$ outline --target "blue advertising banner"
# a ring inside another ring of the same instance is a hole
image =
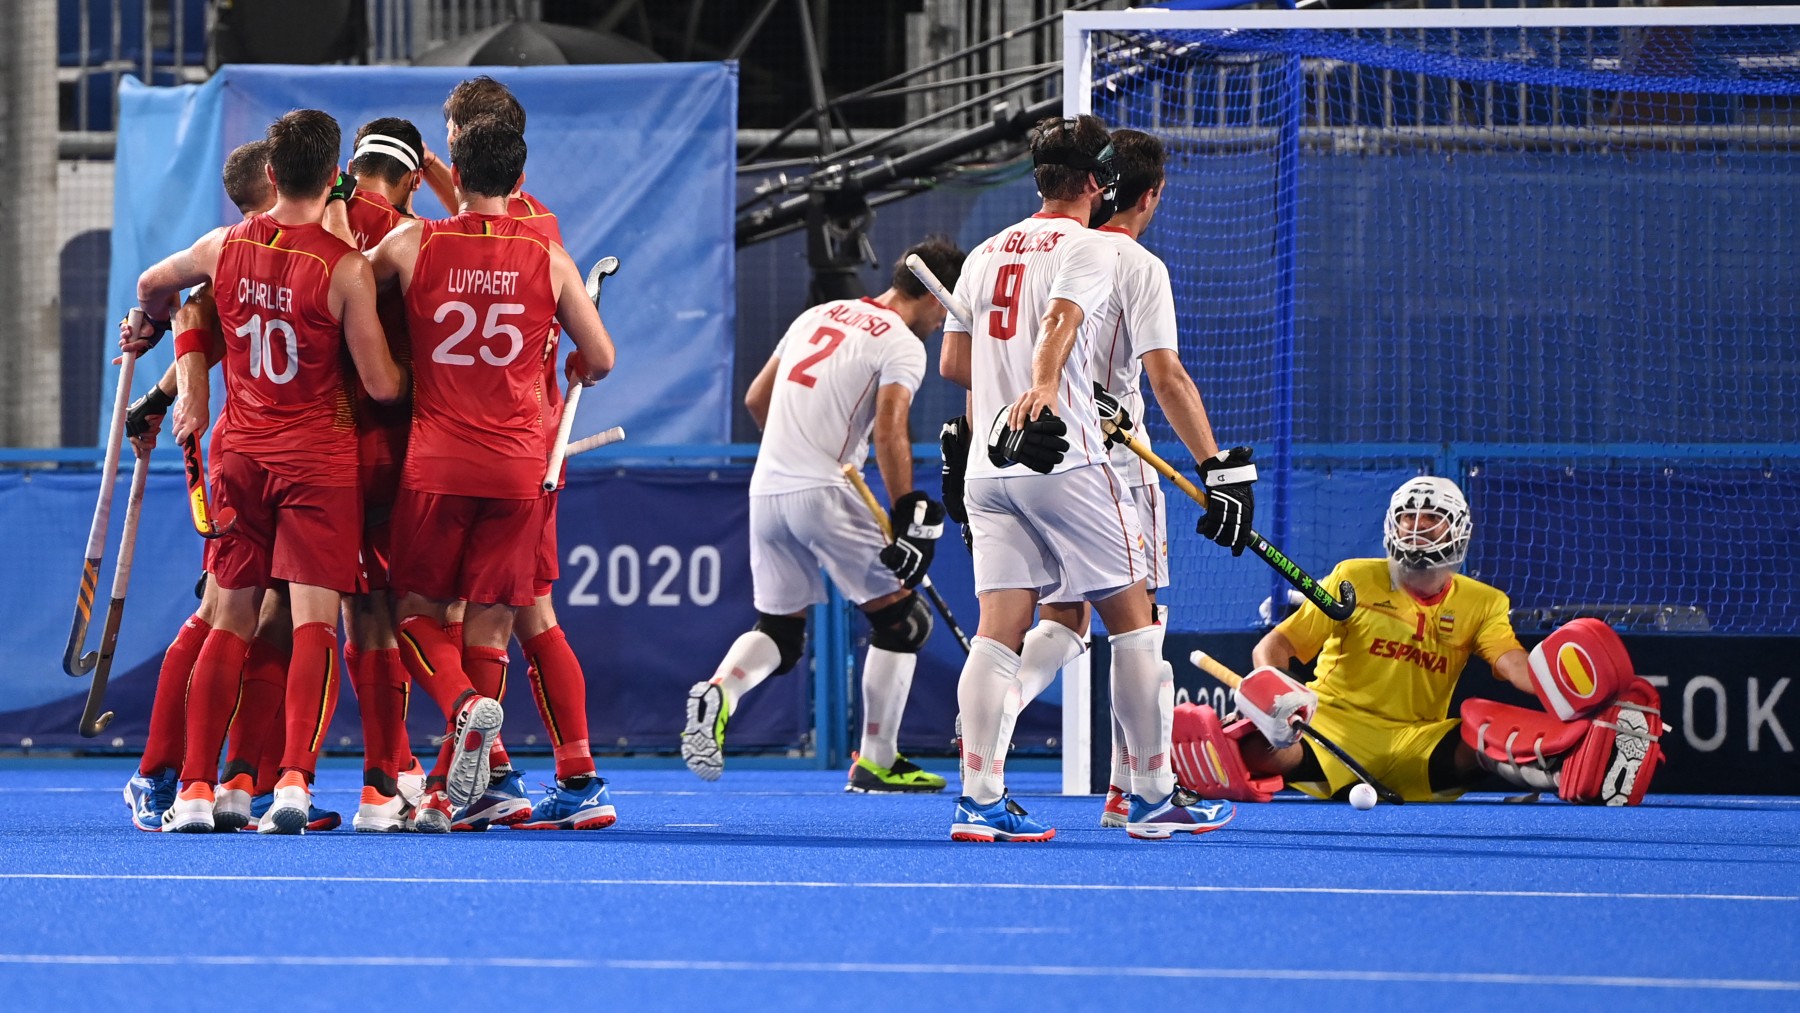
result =
[[[619,256],[623,267],[607,291],[604,314],[619,349],[618,366],[605,386],[582,404],[577,432],[624,425],[635,443],[699,443],[728,441],[735,320],[733,214],[737,77],[734,63],[514,68],[434,68],[227,66],[203,86],[148,88],[128,79],[122,88],[109,303],[118,317],[134,304],[139,272],[213,228],[239,219],[218,182],[224,152],[262,135],[269,121],[295,108],[323,108],[340,121],[346,163],[357,126],[379,116],[402,116],[417,125],[429,148],[445,156],[442,103],[451,86],[477,73],[489,73],[510,87],[527,110],[530,153],[524,187],[556,213],[567,250],[583,270],[603,255]],[[417,214],[440,218],[445,209],[423,188],[414,200]],[[165,346],[148,355],[139,372],[152,377],[168,366]],[[116,373],[100,378],[106,416]]]

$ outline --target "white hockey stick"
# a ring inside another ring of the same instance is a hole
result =
[[[951,291],[947,289],[918,255],[914,254],[906,258],[905,265],[935,298],[945,307],[960,326],[961,330],[973,334],[972,314]]]
[[[567,446],[566,458],[571,458],[591,450],[625,440],[625,430],[621,427],[613,427],[601,432],[571,443]]]
[[[556,440],[549,457],[547,469],[541,487],[547,492],[555,489],[567,454],[570,434],[584,386],[572,381],[559,422]]]

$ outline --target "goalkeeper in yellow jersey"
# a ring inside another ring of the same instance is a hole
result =
[[[1343,798],[1358,779],[1329,753],[1297,735],[1291,721],[1302,718],[1408,801],[1455,800],[1488,770],[1535,790],[1557,790],[1566,800],[1627,805],[1640,799],[1659,758],[1660,713],[1654,689],[1634,675],[1620,639],[1604,623],[1584,618],[1562,627],[1528,655],[1513,632],[1505,593],[1459,573],[1473,530],[1468,501],[1452,480],[1430,476],[1408,480],[1392,495],[1384,524],[1385,558],[1343,560],[1322,583],[1332,587],[1346,578],[1356,587],[1357,610],[1341,623],[1307,605],[1266,634],[1252,652],[1256,668],[1233,692],[1239,718],[1222,720],[1204,704],[1177,707],[1173,743],[1178,778],[1203,796],[1262,801],[1285,783],[1317,798]],[[1477,699],[1464,702],[1461,719],[1447,716],[1453,690],[1472,653],[1488,661],[1497,677],[1540,699],[1542,712]],[[1282,672],[1292,659],[1317,660],[1316,678],[1304,686]]]

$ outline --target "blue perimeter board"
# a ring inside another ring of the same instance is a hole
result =
[[[1795,1009],[1800,1003],[1800,799],[1657,797],[1636,810],[1506,804],[1496,796],[1356,812],[1346,805],[1291,799],[1242,808],[1233,824],[1202,838],[1145,843],[1097,826],[1100,799],[1054,797],[1055,774],[1015,772],[1011,783],[1022,803],[1060,828],[1049,844],[982,846],[948,841],[952,798],[844,795],[841,771],[732,770],[710,785],[681,770],[621,769],[612,783],[621,822],[604,832],[502,832],[434,838],[348,833],[358,789],[356,768],[335,762],[322,771],[318,801],[343,812],[347,829],[297,838],[151,835],[132,829],[120,795],[129,760],[0,760],[0,993],[8,1010],[113,1010],[179,1003],[185,1009],[240,1009],[278,990],[282,1007],[491,1009],[505,995],[545,1008],[937,1010],[971,1002],[1037,1011],[1137,1004],[1126,990],[1152,990],[1155,1004],[1224,1009],[1588,1009],[1627,1003],[1672,1008]]]

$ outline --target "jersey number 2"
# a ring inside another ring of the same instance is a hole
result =
[[[991,302],[997,309],[990,313],[989,330],[991,337],[1002,340],[1010,339],[1017,333],[1019,292],[1026,268],[1023,263],[1002,265],[999,270]]]
[[[808,344],[817,346],[823,343],[824,347],[798,362],[789,372],[788,379],[810,388],[816,385],[817,377],[807,371],[831,355],[839,346],[846,336],[844,332],[833,328],[821,327],[808,340]]]

